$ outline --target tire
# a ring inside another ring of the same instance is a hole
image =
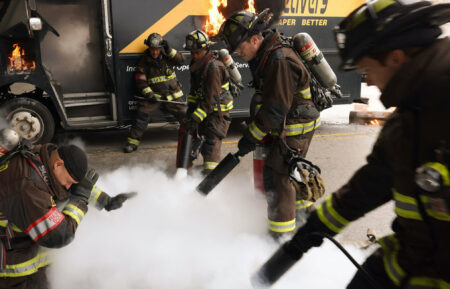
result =
[[[35,144],[49,143],[53,137],[55,130],[55,123],[52,115],[47,107],[38,101],[34,99],[23,97],[7,100],[2,106],[2,113],[6,119],[17,132],[24,138]]]

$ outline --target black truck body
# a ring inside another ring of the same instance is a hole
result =
[[[186,57],[186,64],[175,69],[186,96],[189,89],[189,68],[190,55],[182,48],[186,34],[195,29],[202,29],[210,8],[209,0],[168,0],[164,1],[148,0],[0,0],[0,113],[25,137],[34,142],[45,142],[51,139],[56,128],[64,130],[86,130],[123,128],[131,124],[136,106],[134,76],[137,60],[145,49],[144,40],[151,32],[159,32],[176,49],[183,52]],[[283,12],[278,21],[278,29],[286,35],[293,35],[299,32],[308,32],[314,39],[337,75],[344,97],[334,103],[349,103],[360,96],[360,77],[353,73],[342,73],[337,70],[338,56],[331,29],[344,16],[364,1],[360,0],[346,0],[344,5],[341,0],[286,0]],[[234,117],[248,117],[248,106],[253,90],[246,86],[235,102],[235,108],[231,111]],[[245,84],[251,81],[247,64],[234,53],[233,58],[237,63]],[[170,122],[172,117],[159,110],[152,117],[151,122]],[[30,89],[17,91],[17,83],[27,83]]]

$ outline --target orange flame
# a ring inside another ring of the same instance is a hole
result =
[[[248,0],[248,7],[249,8],[245,9],[253,13],[256,13],[256,10],[254,4],[255,6],[254,1],[255,0]]]
[[[221,24],[225,21],[225,17],[221,14],[218,8],[221,7],[226,7],[227,5],[227,0],[210,0],[210,5],[211,3],[212,7],[209,11],[209,16],[203,28],[205,32],[209,35],[216,35],[219,31]]]
[[[372,120],[369,122],[371,125],[380,125],[380,122],[376,119]]]
[[[24,55],[24,50],[22,49],[21,48],[18,43],[17,43],[13,44],[14,51],[13,49],[11,56],[12,54],[12,57],[21,57],[19,56]]]

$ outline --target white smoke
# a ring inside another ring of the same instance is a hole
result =
[[[140,195],[125,204],[122,209],[110,212],[98,211],[91,207],[77,232],[75,240],[68,246],[55,252],[55,260],[50,268],[52,288],[78,289],[83,288],[110,289],[139,288],[203,288],[208,289],[251,288],[249,278],[271,255],[279,246],[266,234],[266,203],[263,196],[253,192],[252,183],[245,174],[222,183],[206,198],[195,191],[195,186],[200,182],[199,178],[172,179],[159,170],[143,166],[130,168],[125,166],[100,178],[99,186],[111,195],[134,190]],[[344,288],[356,270],[353,266],[335,246],[326,241],[320,249],[313,249],[289,272],[273,288]],[[349,248],[358,261],[363,260],[369,253],[355,248]]]

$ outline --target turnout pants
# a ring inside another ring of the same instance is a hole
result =
[[[177,103],[160,102],[152,103],[146,100],[140,100],[139,103],[135,120],[130,132],[130,138],[134,139],[139,141],[142,137],[146,129],[150,119],[150,113],[159,108],[165,109],[177,119],[180,124],[185,115],[186,111],[186,105]]]
[[[0,289],[48,289],[50,288],[47,277],[46,272],[46,267],[44,267],[39,269],[36,273],[26,276],[20,277],[0,278]]]
[[[230,122],[229,111],[225,112],[222,112],[222,117],[218,112],[214,112],[208,115],[206,119],[200,123],[199,128],[199,134],[205,136],[205,141],[202,147],[200,152],[203,158],[203,174],[208,174],[217,166],[221,159],[221,150],[222,140],[226,137],[231,121]]]
[[[268,228],[269,232],[273,237],[277,238],[284,234],[292,234],[297,226],[302,226],[310,212],[313,208],[313,202],[301,199],[291,182],[289,175],[289,169],[286,160],[288,152],[286,147],[279,138],[274,139],[263,170],[264,188],[266,192],[266,198],[268,206]],[[292,148],[301,150],[301,156],[305,157],[312,139],[314,131],[303,134],[286,138],[286,143]]]

